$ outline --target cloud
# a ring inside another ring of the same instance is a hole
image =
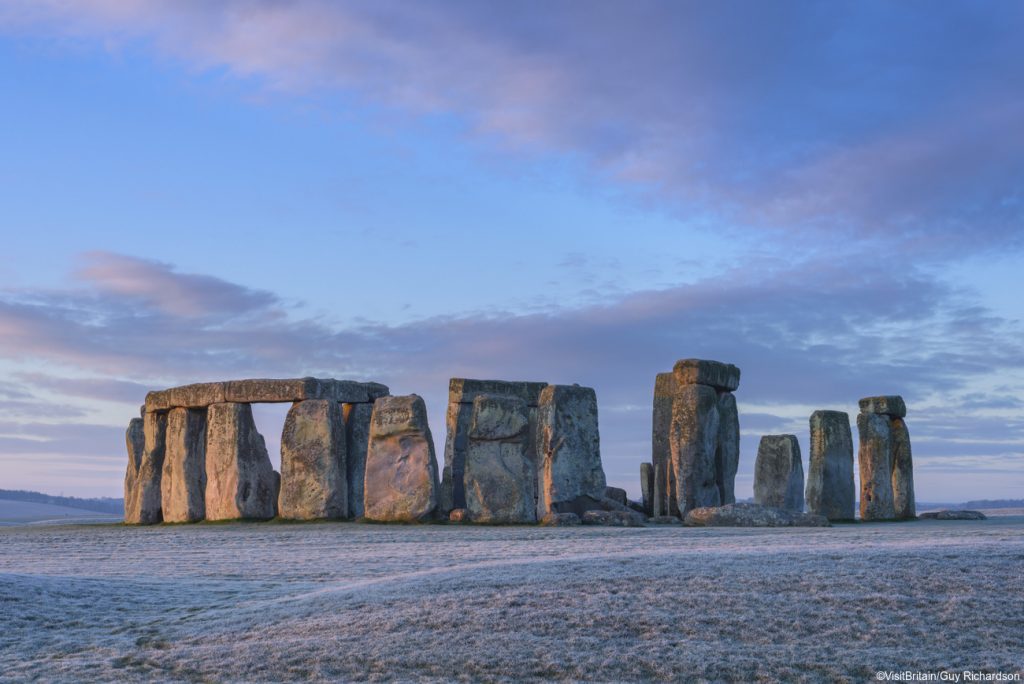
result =
[[[1020,30],[1024,9],[1019,3],[832,3],[810,0],[780,4],[637,2],[549,3],[402,2],[334,3],[325,1],[192,3],[163,0],[135,3],[95,0],[73,3],[37,0],[6,2],[0,10],[0,25],[10,31],[52,34],[123,50],[150,49],[191,68],[229,74],[284,94],[335,92],[378,111],[424,116],[455,114],[471,136],[501,149],[575,156],[586,161],[598,176],[619,181],[687,217],[716,217],[711,222],[833,252],[852,238],[923,259],[956,257],[969,250],[1020,248],[1024,206],[1024,139],[1017,132],[1024,109],[1024,93],[1005,86],[1024,77]]]

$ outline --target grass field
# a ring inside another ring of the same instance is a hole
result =
[[[930,522],[841,525],[827,529],[558,528],[359,525],[354,523],[286,524],[210,524],[132,528],[117,525],[0,527],[0,677],[5,681],[124,681],[452,680],[721,681],[872,681],[877,670],[977,670],[1019,672],[1024,665],[1024,516],[1008,516],[980,522]]]

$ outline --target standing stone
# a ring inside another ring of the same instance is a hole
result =
[[[128,461],[124,483],[124,522],[136,524],[140,522],[140,498],[138,488],[138,475],[141,468],[143,454],[145,449],[144,424],[143,418],[132,418],[126,431],[126,445],[128,456]],[[143,410],[142,415],[146,415]]]
[[[720,496],[716,475],[715,459],[719,428],[718,394],[712,387],[700,384],[686,384],[678,387],[672,407],[672,416],[670,433],[670,483],[674,475],[676,487],[676,501],[679,513],[684,516],[690,509],[720,505]]]
[[[810,513],[822,515],[831,520],[851,520],[855,519],[856,496],[853,467],[853,445],[848,413],[839,411],[815,411],[810,418],[810,451],[806,490],[807,509]]]
[[[857,420],[859,439],[858,457],[860,480],[860,516],[862,520],[892,520],[895,516],[892,483],[892,420],[889,416],[875,413],[859,413]]]
[[[279,499],[279,516],[286,519],[303,520],[344,518],[348,516],[348,490],[346,464],[346,441],[345,428],[341,405],[332,400],[305,400],[294,403],[286,417],[281,440],[281,485]]]
[[[412,522],[427,519],[437,512],[440,486],[432,437],[428,425],[425,404],[420,396],[385,396],[375,401],[371,421],[368,452],[366,459],[364,489],[364,516],[369,520],[396,522]]]
[[[652,511],[653,516],[679,515],[677,501],[675,476],[671,466],[671,451],[669,437],[671,429],[673,404],[677,385],[674,373],[657,373],[654,392],[652,431],[652,464],[654,475]]]
[[[760,505],[802,512],[804,504],[804,476],[798,439],[793,435],[766,435],[761,438],[755,463],[754,484],[754,495],[755,503]]]
[[[163,465],[165,456],[167,413],[146,412],[143,418],[143,450],[136,477],[134,499],[131,505],[131,517],[127,515],[127,504],[125,522],[137,524],[154,524],[162,522],[161,484]]]
[[[721,505],[725,505],[735,503],[735,478],[737,473],[739,461],[740,431],[738,413],[735,396],[730,392],[720,392],[718,398],[719,428],[715,458],[716,482],[719,492]]]
[[[528,408],[522,399],[514,396],[478,395],[474,401],[464,468],[464,486],[467,513],[470,521],[486,523],[536,523],[536,494],[537,478],[534,464],[528,452],[530,436]]]
[[[206,409],[173,408],[168,414],[166,433],[166,452],[164,461],[161,486],[162,494],[162,513],[164,522],[196,522],[205,519],[206,459],[205,455],[206,427]]]
[[[346,435],[346,472],[347,476],[349,517],[353,519],[363,518],[364,513],[364,484],[367,452],[369,443],[370,428],[373,409],[373,403],[344,404],[344,415]]]
[[[549,385],[542,390],[539,398],[537,450],[541,461],[537,519],[541,519],[551,512],[574,512],[578,514],[604,499],[606,480],[601,463],[596,392],[592,389],[575,385]]]
[[[644,509],[645,514],[649,517],[653,516],[654,489],[654,471],[652,463],[641,463],[640,473],[642,504]]]
[[[249,404],[231,403],[218,403],[209,406],[207,420],[206,465],[207,475],[206,500],[206,515],[208,520],[255,519],[270,519],[276,515],[280,476],[272,469],[263,436],[257,431]]]
[[[893,455],[892,480],[894,515],[897,519],[912,519],[916,517],[916,509],[913,478],[913,468],[909,433],[905,421],[899,417],[893,417],[891,423],[892,449]]]

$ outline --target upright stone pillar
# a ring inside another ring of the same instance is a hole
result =
[[[718,398],[719,427],[715,458],[716,481],[719,491],[720,504],[725,505],[735,503],[735,478],[738,470],[740,437],[740,432],[737,406],[735,397],[730,391],[719,391]]]
[[[132,418],[126,431],[126,445],[128,456],[128,461],[124,483],[124,523],[136,524],[141,521],[140,510],[140,504],[141,500],[138,489],[138,478],[145,449],[144,424],[143,418]]]
[[[911,519],[916,518],[916,507],[914,490],[912,457],[909,433],[905,421],[902,417],[893,417],[891,421],[891,429],[893,456],[892,482],[894,515],[897,519]]]
[[[640,473],[642,504],[644,509],[644,513],[649,517],[653,515],[654,495],[654,471],[652,463],[641,463]]]
[[[381,397],[374,402],[365,471],[364,492],[364,516],[369,520],[393,522],[414,522],[428,519],[437,513],[440,486],[432,437],[428,425],[425,404],[418,395]]]
[[[205,519],[206,460],[205,455],[206,427],[206,409],[173,408],[168,413],[166,435],[166,454],[164,460],[161,487],[163,522],[195,522]]]
[[[279,500],[279,516],[286,519],[302,520],[347,518],[349,512],[346,461],[346,439],[342,408],[337,402],[330,400],[305,400],[293,404],[286,417],[281,440],[281,486]]]
[[[373,403],[344,404],[344,415],[346,435],[346,468],[347,474],[349,518],[358,519],[364,517],[364,485],[367,451],[368,450]]]
[[[851,520],[855,519],[856,497],[853,467],[853,444],[848,413],[837,411],[815,411],[810,418],[810,451],[806,490],[806,500],[809,513],[822,515],[831,520]]]
[[[601,463],[596,392],[591,388],[574,385],[547,385],[539,396],[537,449],[540,462],[537,520],[542,519],[549,513],[573,512],[580,514],[595,507],[605,499],[606,478]]]
[[[757,504],[801,512],[804,506],[804,476],[798,440],[794,435],[766,435],[761,438],[755,464],[754,483],[754,499]]]
[[[860,480],[860,516],[862,520],[891,520],[895,518],[892,484],[892,437],[891,418],[886,415],[861,412],[857,418],[859,437],[859,447],[858,456]]]
[[[125,523],[142,524],[154,524],[162,522],[161,487],[162,470],[165,454],[167,414],[147,411],[143,417],[143,451],[137,472],[133,500],[130,506],[127,501]]]
[[[464,471],[466,510],[471,521],[486,523],[536,523],[536,496],[537,478],[534,464],[529,453],[529,417],[528,408],[523,400],[517,397],[489,395],[479,395],[474,400]]]
[[[208,411],[206,454],[207,477],[206,498],[206,515],[208,520],[253,519],[270,519],[276,515],[280,477],[272,468],[263,437],[255,427],[250,404],[226,402],[209,405]]]
[[[720,496],[716,471],[716,451],[719,429],[718,395],[714,388],[701,384],[684,384],[679,386],[673,403],[670,436],[670,465],[676,484],[676,503],[681,516],[696,508],[720,505]]]
[[[676,385],[674,373],[657,373],[655,384],[652,423],[652,464],[654,475],[653,498],[652,512],[654,516],[679,516],[676,492],[675,474],[671,466],[670,436],[674,398],[676,394]]]

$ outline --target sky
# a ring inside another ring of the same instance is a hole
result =
[[[84,496],[121,496],[125,464],[124,429],[149,390],[197,381],[309,375],[385,382],[393,393],[423,395],[442,463],[448,378],[467,377],[577,383],[597,389],[603,465],[610,483],[639,496],[639,463],[649,461],[653,378],[682,358],[712,358],[740,366],[741,459],[736,495],[749,497],[759,436],[792,432],[808,459],[808,416],[819,408],[857,412],[858,397],[900,393],[907,400],[919,502],[1024,497],[1024,21],[1020,2],[692,2],[450,1],[256,2],[0,0],[0,486]],[[260,406],[256,417],[275,462],[286,406]]]

